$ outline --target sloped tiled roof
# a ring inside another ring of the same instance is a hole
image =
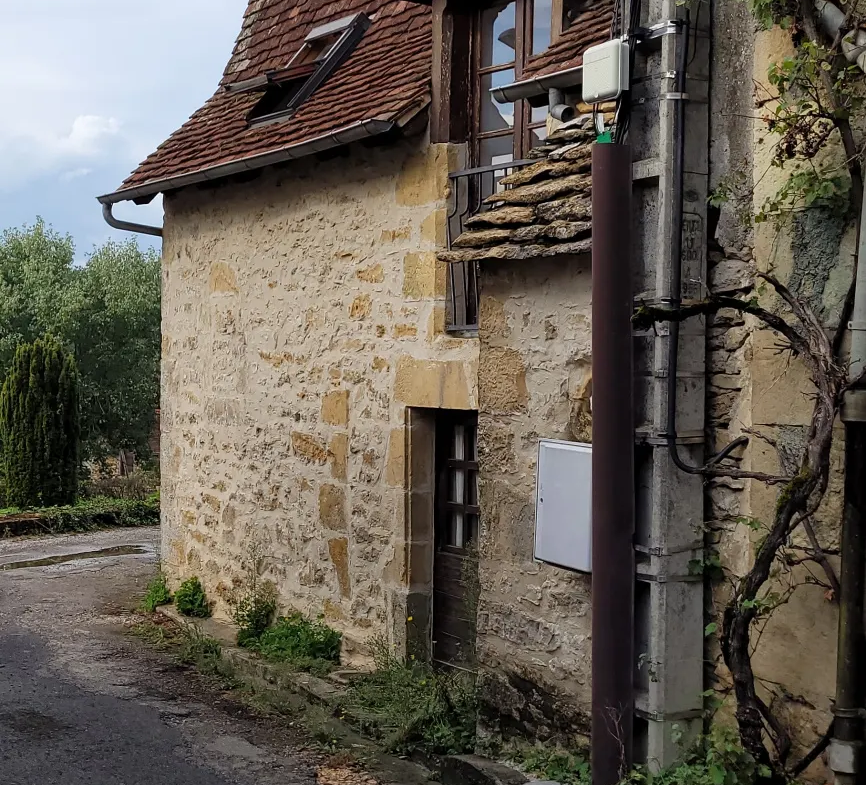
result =
[[[532,58],[525,68],[521,79],[525,80],[582,65],[582,53],[589,47],[603,42],[609,39],[613,5],[612,0],[600,0],[593,3],[574,20],[571,25],[548,49]]]
[[[429,102],[432,58],[431,7],[408,0],[249,0],[242,28],[216,93],[126,179],[118,192],[99,199],[110,202],[137,197],[181,184],[164,181],[213,170],[215,175],[224,176],[222,166],[278,152],[369,121],[396,122],[422,110]],[[374,20],[346,61],[285,121],[250,127],[246,118],[261,96],[261,92],[230,92],[225,87],[285,67],[312,28],[362,11]],[[579,64],[584,48],[608,38],[612,0],[601,0],[593,4],[550,49],[533,59],[524,79]]]
[[[423,108],[429,100],[432,48],[431,9],[405,0],[341,0],[250,0],[235,48],[216,93],[190,119],[139,166],[123,184],[120,191],[286,148],[367,119],[396,120],[414,107]],[[348,59],[299,109],[289,121],[248,128],[247,115],[261,96],[261,92],[229,93],[224,87],[284,67],[313,27],[360,12],[376,18]]]

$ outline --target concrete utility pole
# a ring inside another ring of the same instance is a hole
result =
[[[688,567],[703,555],[703,485],[701,476],[676,467],[672,448],[686,465],[697,466],[704,464],[705,389],[705,326],[703,320],[691,319],[679,326],[675,437],[668,415],[669,346],[672,340],[672,326],[663,322],[650,331],[634,333],[636,432],[636,570],[635,615],[636,690],[634,734],[635,759],[659,768],[674,762],[681,750],[677,738],[687,741],[700,732],[702,713],[704,626],[703,578]],[[702,298],[706,293],[707,199],[708,195],[710,2],[700,2],[692,13],[688,37],[684,30],[685,10],[677,0],[644,0],[640,27],[649,30],[636,54],[629,139],[634,153],[633,178],[634,302],[667,306]],[[674,233],[678,211],[677,140],[681,118],[684,122],[683,228],[681,254]],[[671,291],[671,267],[681,264],[681,291]],[[685,62],[688,79],[679,79]]]

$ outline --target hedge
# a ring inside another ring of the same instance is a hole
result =
[[[5,536],[17,536],[22,534],[77,532],[105,528],[122,528],[158,525],[160,509],[159,499],[156,495],[144,501],[101,497],[83,499],[73,505],[24,510],[7,510],[0,513],[0,535]]]

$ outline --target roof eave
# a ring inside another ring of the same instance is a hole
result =
[[[357,122],[304,141],[264,153],[259,153],[224,163],[126,188],[96,198],[103,205],[152,197],[157,194],[195,184],[218,180],[238,174],[267,167],[391,132],[400,126],[400,122],[388,119],[373,118]]]

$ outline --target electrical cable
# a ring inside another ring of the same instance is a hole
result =
[[[691,27],[689,10],[686,8],[684,22],[680,29],[682,37],[677,76],[677,104],[674,133],[675,142],[674,163],[675,172],[673,180],[674,224],[672,228],[669,288],[669,303],[672,311],[679,311],[681,304],[682,274],[682,237],[684,218],[683,198],[685,167],[685,97],[687,86],[688,53]],[[746,436],[738,437],[709,459],[704,466],[692,466],[684,461],[678,452],[678,437],[676,425],[678,365],[680,322],[672,319],[669,323],[667,383],[666,437],[671,460],[681,471],[691,474],[699,474],[716,465],[730,454],[736,448],[749,442]]]

